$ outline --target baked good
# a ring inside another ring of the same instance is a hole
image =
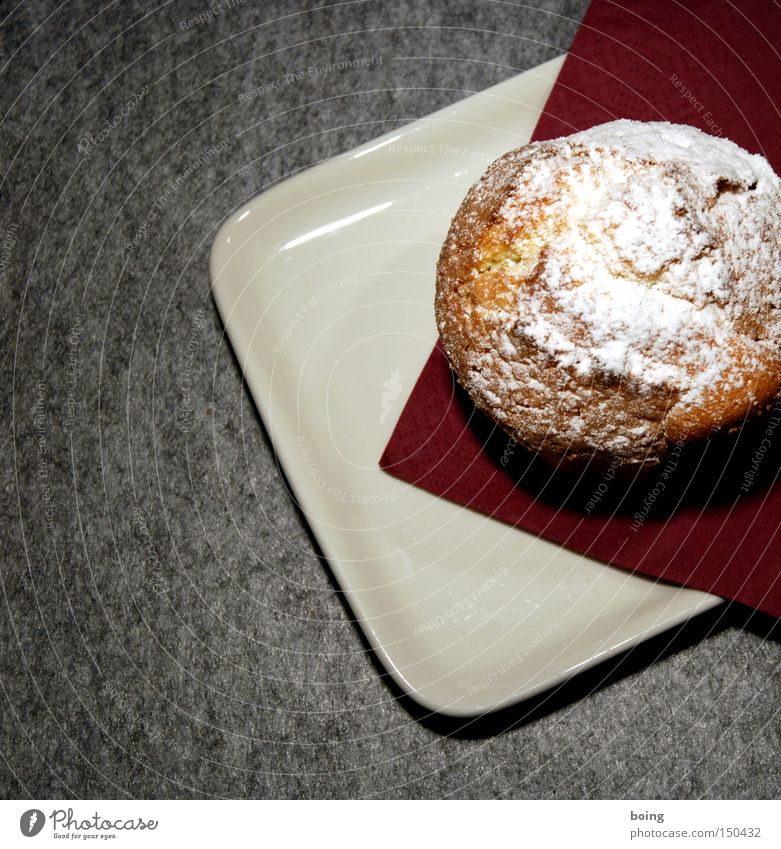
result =
[[[470,190],[452,222],[438,260],[435,308],[438,328],[452,368],[474,402],[519,443],[557,466],[573,469],[621,466],[629,472],[656,467],[678,447],[739,425],[775,405],[781,384],[781,183],[765,158],[688,126],[619,120],[559,139],[528,144],[499,158]]]

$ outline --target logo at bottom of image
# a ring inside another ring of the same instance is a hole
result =
[[[158,826],[158,821],[154,819],[146,819],[139,817],[126,819],[105,817],[96,811],[86,816],[75,814],[73,808],[55,809],[49,814],[48,819],[53,837],[66,839],[91,838],[111,839],[130,831],[154,831]],[[20,816],[20,830],[24,836],[33,837],[40,833],[47,821],[47,817],[40,809],[29,809]]]
[[[31,809],[24,812],[20,818],[20,830],[24,836],[33,837],[39,834],[45,824],[46,818],[42,811],[38,809]]]

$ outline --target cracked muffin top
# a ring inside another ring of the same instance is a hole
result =
[[[552,463],[575,469],[590,463],[596,468],[618,462],[634,470],[660,464],[673,447],[734,427],[775,403],[781,382],[781,182],[765,159],[688,126],[620,120],[557,140],[529,144],[499,158],[470,190],[452,222],[437,265],[436,319],[453,370],[475,403],[520,443]]]

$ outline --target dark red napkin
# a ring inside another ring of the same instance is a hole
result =
[[[441,347],[436,347],[421,375],[379,464],[389,473],[433,493],[612,564],[708,592],[781,616],[781,557],[778,552],[781,515],[781,404],[766,420],[682,454],[650,477],[632,484],[617,480],[611,471],[574,477],[557,473],[528,454],[479,413],[455,383]],[[773,2],[721,3],[713,0],[612,2],[592,1],[532,138],[553,138],[621,117],[687,123],[765,155],[778,173],[781,163],[781,14]]]

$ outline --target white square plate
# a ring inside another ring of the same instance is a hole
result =
[[[561,57],[290,179],[247,203],[220,228],[211,252],[210,269],[215,299],[249,386],[296,498],[372,646],[399,685],[427,708],[453,715],[472,715],[499,708],[536,693],[648,637],[720,603],[715,596],[662,584],[594,561],[417,489],[380,471],[377,463],[437,337],[433,314],[434,263],[451,218],[468,188],[497,156],[528,141],[562,63]]]

